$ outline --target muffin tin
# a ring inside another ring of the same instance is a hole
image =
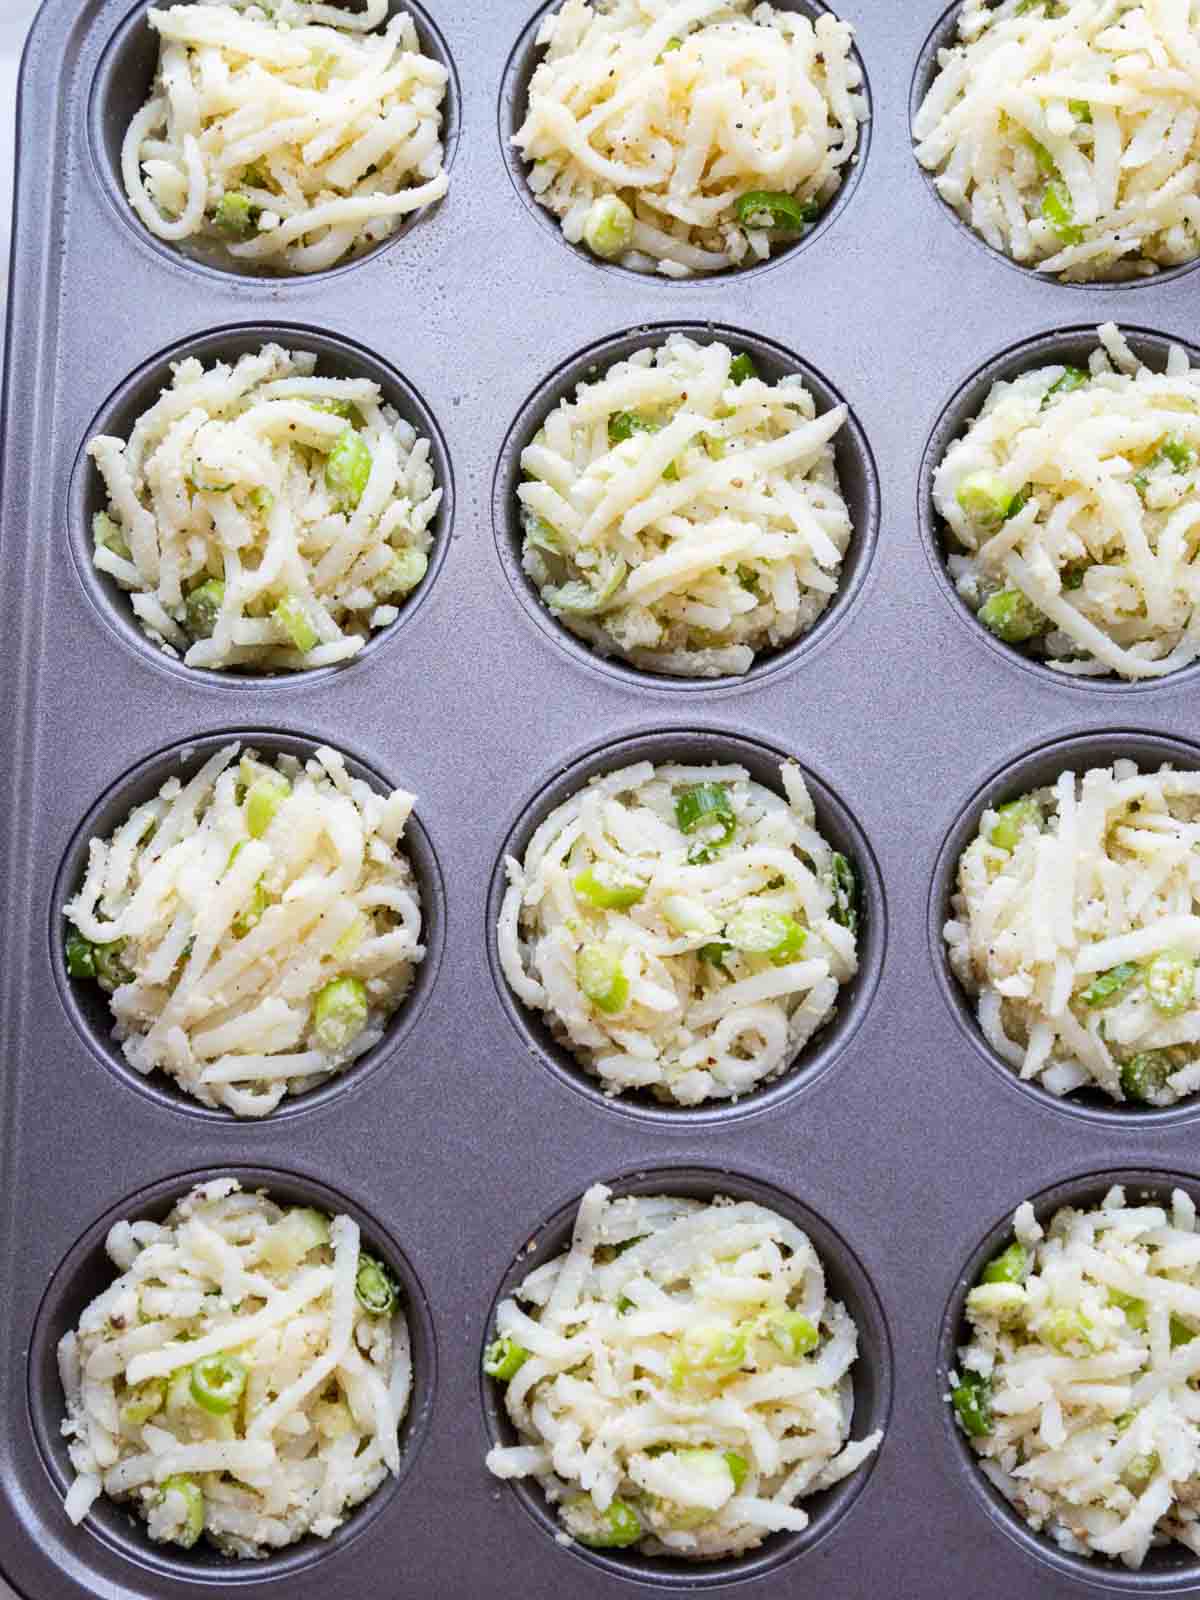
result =
[[[1161,338],[1194,334],[1196,280],[1184,270],[1129,287],[1063,287],[983,249],[937,198],[910,151],[909,104],[923,82],[938,0],[847,0],[874,112],[843,194],[813,233],[760,269],[689,282],[642,278],[570,250],[530,203],[504,142],[528,71],[535,17],[528,3],[445,0],[414,9],[427,46],[450,61],[449,195],[364,259],[311,279],[254,279],[191,262],[141,233],[116,188],[111,152],[153,62],[138,34],[146,0],[46,0],[25,59],[0,525],[7,601],[0,670],[7,692],[8,799],[0,832],[3,911],[0,1221],[0,1569],[26,1600],[266,1600],[283,1578],[295,1600],[334,1596],[591,1598],[701,1588],[715,1595],[1082,1597],[1103,1588],[1200,1595],[1200,1564],[1166,1551],[1136,1574],[1058,1556],[986,1492],[943,1403],[966,1283],[1017,1202],[1060,1186],[1091,1193],[1124,1171],[1149,1188],[1199,1176],[1194,1107],[1124,1116],[1023,1091],[989,1058],[947,975],[938,935],[954,848],[985,801],[1066,760],[1140,752],[1196,762],[1193,673],[1124,692],[1058,677],[993,644],[939,574],[922,460],[954,401],[1006,350],[1111,318]],[[760,1195],[805,1223],[861,1323],[857,1433],[885,1425],[881,1452],[813,1510],[807,1535],[775,1538],[746,1560],[691,1569],[560,1546],[536,1492],[491,1479],[482,1458],[504,1423],[478,1367],[497,1293],[561,1240],[575,1202],[596,1179],[627,1188]],[[403,1277],[416,1339],[416,1396],[404,1436],[403,1471],[337,1532],[255,1565],[156,1546],[111,1506],[72,1529],[61,1508],[67,1473],[52,1345],[100,1282],[103,1229],[117,1216],[161,1211],[200,1174],[226,1172],[351,1213]],[[90,818],[101,823],[184,752],[233,733],[290,748],[324,739],[418,798],[411,843],[434,941],[414,994],[379,1050],[342,1078],[257,1123],[199,1111],[158,1082],[134,1082],[63,972],[58,917]],[[831,835],[852,844],[868,894],[863,970],[836,1021],[777,1086],[736,1104],[693,1113],[604,1100],[497,980],[493,918],[503,856],[576,778],[622,761],[635,748],[710,759],[745,750],[760,773],[788,753],[807,773]],[[343,669],[257,681],[185,671],[149,647],[89,565],[84,516],[96,488],[82,450],[97,420],[116,417],[182,353],[230,354],[272,337],[380,375],[403,411],[429,421],[446,502],[429,577],[395,624]],[[843,593],[811,637],[740,679],[690,685],[600,662],[538,609],[519,572],[510,506],[516,451],[583,363],[676,328],[708,330],[808,375],[819,404],[850,403],[839,455],[859,526]]]

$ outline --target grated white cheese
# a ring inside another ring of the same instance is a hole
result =
[[[122,175],[131,207],[152,234],[243,269],[306,273],[325,270],[387,238],[405,215],[439,198],[447,189],[440,132],[447,71],[422,53],[412,18],[402,10],[388,19],[388,0],[368,0],[360,12],[297,0],[210,0],[147,11],[147,22],[160,38],[160,60],[150,98],[131,121],[122,146]]]
[[[708,1559],[754,1550],[772,1530],[803,1531],[810,1518],[795,1502],[845,1477],[878,1448],[881,1431],[850,1443],[854,1399],[850,1373],[858,1354],[857,1328],[842,1304],[827,1297],[822,1264],[803,1230],[758,1203],[653,1196],[618,1198],[597,1184],[582,1199],[570,1251],[532,1272],[496,1312],[497,1345],[489,1347],[486,1366],[509,1357],[504,1404],[522,1442],[491,1449],[486,1464],[500,1478],[535,1476],[570,1537],[588,1545],[637,1547],[643,1554]]]
[[[593,780],[551,813],[534,835],[521,862],[507,859],[509,883],[499,919],[498,942],[503,971],[519,1000],[544,1013],[553,1032],[611,1094],[645,1088],[660,1100],[686,1105],[744,1094],[786,1071],[810,1038],[834,1016],[839,988],[857,972],[857,887],[852,866],[817,832],[810,796],[795,765],[782,767],[786,800],[753,781],[742,766],[654,766],[645,761]],[[712,804],[698,815],[700,796]]]
[[[796,237],[832,199],[854,154],[867,107],[849,25],[824,12],[814,22],[800,12],[739,0],[567,0],[543,22],[536,43],[545,50],[530,83],[526,116],[513,141],[530,165],[529,182],[537,201],[560,219],[564,236],[632,269],[682,277],[765,260],[776,245]],[[748,208],[744,219],[737,209],[742,196],[764,192],[784,198],[792,220]]]
[[[932,173],[939,193],[994,249],[1068,281],[1132,278],[1190,261],[1200,252],[1200,0],[999,0],[965,0],[958,22],[959,42],[939,53],[939,70],[913,123],[917,158]]]
[[[1113,324],[1105,324],[1087,371],[1055,363],[994,384],[980,414],[949,448],[934,478],[934,502],[954,541],[947,563],[959,593],[992,631],[1063,673],[1088,677],[1111,672],[1128,679],[1156,678],[1181,669],[1200,654],[1200,371],[1176,345],[1162,373],[1138,364]]]
[[[702,345],[676,333],[660,346],[641,349],[559,403],[521,455],[526,478],[518,488],[525,534],[523,564],[553,614],[602,654],[617,654],[641,668],[682,676],[705,677],[745,673],[758,653],[805,634],[832,600],[853,529],[839,483],[832,441],[847,418],[845,405],[817,416],[813,398],[795,374],[772,384],[758,377],[748,355],[736,356],[721,342]]]
[[[983,813],[978,834],[961,857],[945,935],[951,967],[968,992],[976,996],[983,1033],[1017,1071],[1061,1096],[1084,1086],[1098,1088],[1114,1099],[1167,1106],[1200,1088],[1200,994],[1195,985],[1195,963],[1200,954],[1200,773],[1162,769],[1143,773],[1130,761],[1062,776],[1055,785]]]

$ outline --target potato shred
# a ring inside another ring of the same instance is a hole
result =
[[[383,795],[347,773],[343,755],[323,745],[305,763],[284,754],[269,763],[234,741],[212,755],[191,778],[170,777],[154,798],[137,806],[107,840],[91,839],[86,879],[66,906],[68,972],[74,977],[96,980],[109,994],[116,1040],[137,1072],[166,1071],[189,1096],[244,1116],[264,1116],[285,1097],[312,1088],[377,1044],[425,954],[419,893],[411,866],[399,847],[415,798],[401,789]]]
[[[786,798],[755,782],[741,765],[654,766],[647,760],[594,779],[546,817],[519,861],[506,859],[509,882],[499,921],[498,944],[504,975],[522,1003],[544,1013],[553,1032],[611,1094],[642,1088],[664,1102],[688,1105],[743,1095],[787,1071],[806,1043],[834,1016],[839,990],[858,970],[858,885],[853,866],[819,832],[810,795],[798,767],[785,762],[780,773]]]
[[[1028,1201],[1015,1211],[1013,1242],[989,1263],[965,1301],[969,1337],[950,1376],[953,1407],[988,1479],[1031,1526],[1074,1555],[1114,1558],[1136,1571],[1153,1548],[1179,1544],[1200,1555],[1200,1452],[1195,1384],[1200,1374],[1200,1250],[1194,1201],[1182,1188],[1173,1189],[1169,1203],[1114,1185],[1095,1207],[1061,1207],[1043,1227]]]
[[[868,113],[849,25],[824,12],[814,22],[802,13],[739,0],[567,0],[541,24],[536,43],[545,50],[530,83],[526,116],[513,141],[530,165],[529,182],[537,201],[559,219],[565,238],[632,269],[679,278],[766,260],[774,248],[802,234],[834,197],[855,154],[860,126]]]
[[[784,645],[810,630],[834,597],[853,530],[838,478],[833,441],[847,420],[847,408],[839,404],[817,416],[815,402],[797,374],[772,382],[759,377],[750,355],[674,334],[661,346],[639,350],[561,401],[520,456],[525,479],[518,488],[524,531],[523,565],[552,613],[602,654],[617,654],[640,668],[691,678],[746,673],[759,652]]]
[[[130,122],[120,154],[123,180],[132,209],[152,234],[245,270],[309,273],[327,269],[389,237],[404,216],[444,195],[449,184],[442,166],[441,111],[448,75],[444,66],[423,54],[411,16],[401,10],[388,20],[388,0],[368,0],[360,11],[298,0],[211,0],[147,11],[147,23],[160,38],[160,59],[151,97]]]
[[[1071,677],[1115,674],[1129,680],[1159,678],[1190,664],[1200,655],[1200,374],[1179,346],[1172,346],[1163,372],[1140,363],[1114,324],[1098,328],[1099,343],[1086,369],[1055,362],[994,385],[980,414],[948,450],[934,478],[934,501],[953,538],[947,562],[959,594],[996,635]]]
[[[978,834],[962,854],[945,937],[952,969],[976,1001],[980,1025],[991,1047],[1025,1080],[1038,1081],[1057,1096],[1093,1086],[1114,1100],[1168,1106],[1200,1089],[1200,996],[1194,980],[1200,940],[1200,773],[1171,769],[1141,772],[1132,760],[1082,773],[1063,772],[1053,784],[983,813]]]
[[[93,563],[126,590],[143,633],[189,667],[245,671],[306,670],[346,661],[360,650],[372,632],[395,620],[404,601],[425,577],[433,542],[431,526],[443,497],[430,464],[430,443],[394,411],[372,379],[320,377],[315,355],[270,345],[207,369],[193,357],[174,364],[171,384],[137,420],[127,441],[101,434],[87,446],[107,488],[108,506],[93,519]]]
[[[1200,254],[1200,0],[966,0],[958,19],[958,42],[939,53],[939,70],[914,120],[917,159],[933,173],[938,192],[989,245],[1018,261],[1070,281],[1134,278],[1188,262]]]
[[[488,1349],[484,1367],[506,1383],[505,1406],[521,1442],[491,1449],[487,1465],[499,1478],[536,1478],[570,1537],[595,1548],[635,1547],[645,1554],[709,1560],[754,1550],[771,1532],[803,1532],[810,1516],[796,1501],[845,1479],[879,1448],[881,1430],[851,1442],[854,1400],[851,1372],[858,1356],[858,1329],[843,1304],[829,1297],[822,1264],[804,1230],[759,1203],[718,1199],[710,1203],[668,1196],[614,1198],[604,1185],[594,1185],[582,1198],[569,1251],[530,1273],[496,1311],[497,1342]]]
[[[102,1494],[130,1508],[145,1522],[150,1539],[190,1548],[203,1536],[227,1556],[258,1559],[311,1533],[326,1538],[400,1466],[398,1430],[407,1409],[413,1381],[409,1333],[394,1281],[384,1266],[361,1250],[359,1226],[349,1216],[275,1204],[265,1192],[246,1194],[232,1177],[199,1183],[161,1222],[119,1221],[109,1232],[105,1250],[120,1275],[90,1303],[59,1345],[59,1368],[68,1411],[63,1428],[75,1473],[65,1506],[72,1522],[80,1522]]]

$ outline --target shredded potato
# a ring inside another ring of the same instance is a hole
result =
[[[780,769],[787,800],[758,784],[739,765],[690,767],[643,762],[595,779],[551,813],[534,835],[521,862],[507,858],[509,881],[497,931],[503,971],[519,1000],[544,1013],[553,1032],[611,1094],[643,1088],[660,1100],[686,1105],[741,1095],[786,1071],[804,1045],[834,1015],[838,991],[857,971],[857,886],[852,865],[817,832],[811,799],[798,768],[788,762]]]
[[[1055,363],[994,384],[981,413],[949,448],[934,479],[934,501],[957,546],[947,560],[959,594],[992,631],[1063,673],[1082,677],[1113,673],[1127,679],[1158,678],[1188,665],[1200,654],[1200,374],[1176,345],[1162,373],[1140,365],[1113,324],[1103,325],[1087,371]]]
[[[1200,1089],[1200,994],[1194,984],[1200,943],[1200,774],[1164,768],[1143,774],[1128,760],[1082,774],[1064,772],[1053,785],[983,814],[979,833],[962,855],[946,938],[952,970],[977,1001],[979,1021],[989,1043],[1019,1074],[1059,1095],[1094,1086],[1115,1100],[1167,1106]]]
[[[292,0],[211,0],[148,11],[146,20],[161,38],[159,68],[149,99],[131,121],[121,150],[122,175],[131,207],[153,235],[245,270],[308,273],[327,269],[389,237],[405,216],[445,194],[449,182],[442,167],[441,108],[448,76],[445,67],[423,55],[412,19],[403,11],[387,20],[388,0],[368,0],[362,11]]]
[[[108,840],[91,839],[86,879],[67,906],[66,960],[71,976],[95,979],[109,994],[115,1035],[127,1060],[141,1074],[162,1070],[199,1101],[249,1117],[268,1114],[287,1093],[303,1093],[378,1043],[424,955],[419,896],[412,869],[397,847],[415,798],[401,789],[384,796],[347,774],[343,756],[322,745],[305,764],[283,754],[271,765],[234,742],[217,752],[186,783],[170,777],[155,798],[135,808]]]
[[[939,194],[995,249],[1065,280],[1120,279],[1146,275],[1190,261],[1200,253],[1200,0],[965,0],[958,23],[959,43],[939,53],[939,70],[913,123],[917,157],[933,173]]]
[[[810,1518],[795,1502],[845,1478],[878,1448],[881,1431],[850,1443],[854,1399],[850,1373],[858,1354],[858,1329],[842,1304],[827,1297],[823,1267],[805,1232],[756,1202],[698,1201],[664,1196],[614,1198],[597,1184],[582,1197],[570,1251],[530,1273],[496,1314],[497,1343],[489,1348],[484,1369],[506,1381],[505,1405],[522,1442],[491,1449],[486,1464],[499,1478],[535,1477],[571,1537],[593,1547],[636,1546],[644,1554],[710,1559],[753,1550],[770,1532],[804,1530]]]
[[[174,365],[171,385],[137,421],[128,442],[101,434],[87,448],[106,484],[109,508],[93,520],[94,564],[128,591],[141,629],[166,652],[192,667],[245,671],[304,670],[333,664],[357,654],[373,630],[387,625],[426,572],[433,540],[430,528],[442,498],[430,464],[430,444],[386,404],[373,380],[318,377],[315,355],[269,345],[230,364],[217,363],[207,370],[192,357]]]
[[[79,1523],[103,1493],[144,1519],[150,1539],[190,1547],[203,1535],[225,1555],[257,1559],[310,1533],[327,1538],[399,1465],[398,1428],[408,1408],[412,1374],[408,1326],[387,1268],[361,1252],[359,1226],[349,1217],[275,1204],[265,1193],[245,1194],[232,1178],[197,1185],[162,1222],[120,1221],[108,1234],[107,1253],[120,1274],[87,1308],[59,1345],[59,1368],[68,1410],[63,1428],[76,1477],[66,1501],[71,1520]]]
[[[802,233],[835,196],[868,112],[849,25],[824,12],[813,23],[804,14],[739,0],[567,0],[542,23],[536,43],[545,50],[530,83],[526,116],[513,141],[530,165],[529,183],[537,201],[560,220],[564,236],[630,268],[681,277],[765,260],[776,246]]]
[[[1195,1382],[1200,1374],[1200,1251],[1193,1198],[1177,1187],[1169,1207],[1115,1186],[1092,1209],[1061,1208],[1043,1229],[1027,1202],[1014,1214],[1015,1241],[989,1264],[965,1303],[971,1338],[959,1352],[960,1371],[951,1375],[953,1405],[988,1478],[1031,1526],[1074,1555],[1112,1557],[1137,1570],[1151,1548],[1177,1542],[1200,1555],[1200,1439],[1197,1434]]]
[[[833,597],[853,529],[837,476],[832,440],[847,418],[844,405],[817,416],[814,401],[797,375],[769,383],[755,375],[749,356],[673,334],[662,347],[641,349],[559,403],[521,456],[526,478],[518,490],[525,533],[523,564],[553,614],[602,654],[616,653],[640,668],[683,676],[707,677],[746,672],[759,651],[784,644],[809,630]]]

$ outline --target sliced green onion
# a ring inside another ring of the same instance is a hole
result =
[[[594,615],[607,608],[618,594],[628,570],[624,558],[617,557],[609,561],[606,571],[600,577],[600,583],[595,587],[581,580],[571,580],[558,587],[546,587],[541,595],[551,610],[558,614],[579,615]]]
[[[740,1370],[746,1359],[747,1349],[745,1333],[739,1328],[731,1329],[716,1327],[688,1331],[681,1338],[677,1352],[672,1360],[671,1383],[675,1389],[682,1388],[691,1376],[698,1375],[711,1379],[719,1379]]]
[[[65,957],[68,974],[73,978],[96,979],[95,946],[79,932],[72,928],[66,934],[64,944]]]
[[[758,378],[758,371],[752,358],[747,352],[741,352],[732,359],[729,369],[729,379],[735,386],[739,386],[745,381]]]
[[[635,225],[634,214],[628,205],[617,196],[612,194],[599,197],[593,201],[586,215],[583,228],[583,241],[593,253],[604,259],[611,259],[623,253],[632,244]]]
[[[179,1494],[184,1501],[185,1513],[183,1525],[173,1538],[173,1542],[186,1549],[194,1546],[204,1529],[205,1507],[203,1492],[195,1479],[184,1475],[174,1475],[164,1480],[159,1490],[159,1504],[163,1503],[173,1494]]]
[[[248,1374],[245,1364],[237,1358],[226,1353],[218,1353],[202,1358],[190,1368],[189,1386],[191,1395],[197,1404],[211,1414],[220,1416],[231,1412],[240,1400],[245,1390]]]
[[[1058,175],[1059,169],[1050,151],[1038,140],[1031,134],[1026,133],[1024,141],[1033,154],[1039,170],[1045,175],[1052,178]]]
[[[811,1320],[798,1312],[787,1310],[769,1313],[763,1320],[763,1332],[789,1361],[796,1361],[815,1350],[819,1342],[819,1332]]]
[[[1000,527],[1010,513],[1015,495],[995,472],[980,470],[968,474],[961,482],[956,493],[957,503],[972,521],[984,528]]]
[[[830,911],[831,920],[855,933],[859,922],[859,885],[854,867],[845,855],[836,851],[831,854],[829,869],[829,881],[834,897],[834,904]]]
[[[239,939],[244,937],[257,926],[270,902],[270,898],[260,878],[254,885],[249,903],[239,911],[233,919],[231,926],[234,936]]]
[[[1061,179],[1053,178],[1046,186],[1042,204],[1042,214],[1064,245],[1073,245],[1082,242],[1085,230],[1074,223],[1074,211],[1069,189]]]
[[[403,548],[395,553],[388,567],[377,582],[377,592],[384,598],[404,596],[413,590],[424,578],[428,568],[428,558],[424,553],[413,548]]]
[[[735,204],[738,220],[744,227],[773,229],[785,231],[801,231],[819,216],[822,208],[820,202],[815,200],[800,201],[790,193],[773,191],[753,190],[742,194]]]
[[[1174,435],[1169,435],[1161,444],[1159,454],[1179,473],[1186,473],[1196,462],[1196,452],[1183,441]]]
[[[1146,969],[1146,986],[1154,1006],[1165,1015],[1174,1015],[1186,1009],[1192,1001],[1195,987],[1195,961],[1184,952],[1168,951],[1155,956]]]
[[[802,955],[807,941],[807,930],[791,916],[773,910],[747,907],[734,915],[725,925],[724,936],[735,949],[747,954],[768,956],[775,965],[782,965]]]
[[[608,863],[600,862],[576,875],[573,881],[574,890],[598,909],[625,909],[636,904],[644,898],[647,886],[645,881]]]
[[[1098,975],[1079,996],[1088,1007],[1099,1007],[1111,1003],[1117,996],[1138,975],[1139,969],[1135,962],[1124,962]]]
[[[347,427],[338,437],[326,460],[325,476],[326,484],[342,504],[351,507],[357,506],[369,479],[373,460],[366,444],[353,427]]]
[[[1152,1103],[1155,1094],[1162,1091],[1170,1074],[1175,1069],[1167,1050],[1150,1050],[1137,1054],[1121,1065],[1120,1076],[1121,1088],[1127,1098],[1135,1102]]]
[[[249,197],[238,190],[224,193],[213,212],[213,220],[219,231],[234,239],[245,239],[256,233],[261,208],[253,203]]]
[[[602,1514],[588,1494],[570,1498],[564,1505],[568,1529],[579,1542],[591,1548],[624,1548],[636,1543],[643,1537],[643,1530],[636,1512],[627,1502],[615,1496]]]
[[[729,1469],[734,1485],[734,1494],[739,1492],[748,1474],[749,1467],[746,1458],[734,1451],[726,1451],[722,1457]]]
[[[968,1370],[963,1373],[959,1383],[952,1389],[951,1398],[958,1422],[963,1431],[970,1437],[984,1437],[992,1430],[991,1387],[990,1381],[981,1374]]]
[[[1005,588],[991,595],[980,608],[977,614],[979,619],[996,637],[1009,644],[1023,643],[1047,631],[1051,625],[1042,612],[1019,589]]]
[[[1019,799],[997,807],[989,836],[990,842],[998,848],[1011,853],[1016,849],[1024,832],[1031,827],[1040,831],[1043,823],[1043,814],[1037,801],[1030,796],[1024,796]]]
[[[1030,1269],[1030,1256],[1025,1246],[1017,1240],[986,1264],[979,1281],[983,1284],[1023,1283]]]
[[[1058,379],[1047,388],[1041,403],[1041,409],[1045,409],[1056,397],[1070,393],[1087,384],[1091,376],[1087,370],[1067,365]]]
[[[629,981],[622,969],[620,950],[601,943],[583,945],[576,957],[576,974],[580,989],[588,1000],[605,1013],[614,1014],[622,1011],[628,1002],[630,989]]]
[[[92,523],[93,541],[95,546],[109,549],[117,556],[127,561],[132,561],[132,554],[122,527],[107,512],[99,512],[94,515]]]
[[[316,1044],[331,1055],[342,1051],[361,1030],[367,1021],[368,1005],[365,983],[355,977],[343,976],[329,982],[318,991],[312,1009],[312,1035]]]
[[[1127,1320],[1133,1328],[1145,1330],[1147,1324],[1147,1306],[1144,1300],[1114,1289],[1109,1289],[1107,1295],[1109,1303],[1122,1310]]]
[[[1072,99],[1068,101],[1068,108],[1077,121],[1086,124],[1092,124],[1093,117],[1090,105],[1086,100]]]
[[[134,977],[133,971],[125,965],[120,956],[125,940],[118,940],[112,942],[93,945],[93,954],[96,981],[106,992],[111,993],[119,987],[132,981]]]
[[[187,595],[184,606],[186,629],[193,639],[205,639],[211,637],[225,597],[225,584],[221,579],[211,578],[191,590]]]
[[[688,861],[694,864],[710,861],[716,852],[732,841],[736,831],[736,817],[727,786],[721,783],[704,782],[679,789],[675,795],[675,812],[677,825],[686,836],[703,829],[703,836],[689,852]]]
[[[626,441],[639,433],[654,433],[659,431],[659,424],[637,412],[625,411],[610,414],[607,427],[608,439],[611,447]]]
[[[119,1411],[119,1420],[124,1427],[139,1427],[164,1407],[166,1399],[167,1385],[165,1378],[154,1378],[127,1390]]]
[[[490,1343],[485,1350],[483,1368],[484,1374],[501,1382],[508,1382],[529,1358],[530,1352],[510,1337],[504,1336]]]
[[[303,602],[296,596],[288,595],[278,602],[271,613],[272,619],[287,632],[296,650],[306,653],[314,648],[319,640],[319,636],[311,621]]]
[[[701,946],[697,953],[701,960],[724,970],[724,957],[733,947],[726,942],[716,941]]]
[[[355,1283],[355,1293],[359,1304],[372,1316],[383,1316],[391,1313],[397,1303],[397,1285],[389,1272],[376,1258],[364,1252],[360,1256]]]
[[[291,783],[278,772],[270,771],[251,782],[245,796],[244,809],[247,831],[252,838],[259,838],[264,835],[283,802],[291,792]]]

